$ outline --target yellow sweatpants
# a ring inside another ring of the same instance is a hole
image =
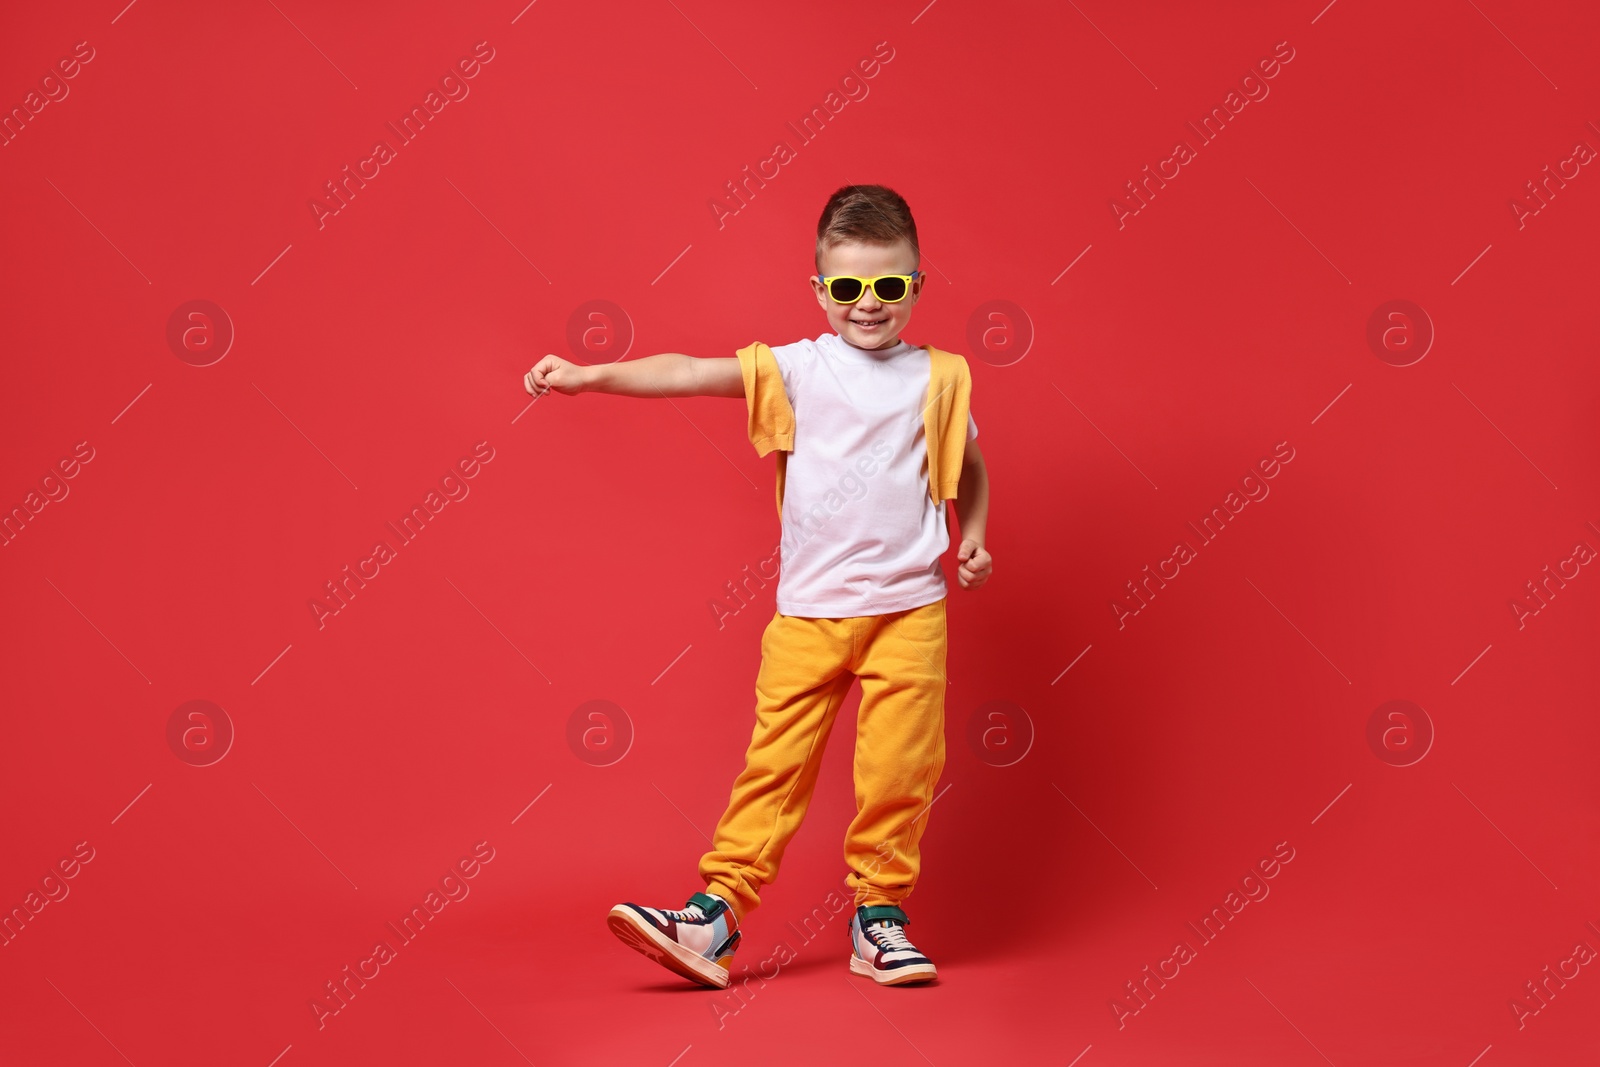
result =
[[[923,606],[889,614],[838,618],[808,618],[776,614],[763,632],[754,729],[744,768],[733,784],[730,802],[698,867],[708,889],[728,900],[739,919],[759,905],[759,888],[775,880],[787,843],[805,818],[830,730],[855,678],[862,682],[853,770],[857,812],[844,838],[847,879],[857,905],[900,904],[914,889],[920,868],[920,842],[945,758],[944,720],[947,639],[945,598]]]

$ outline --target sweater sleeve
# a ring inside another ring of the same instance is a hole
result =
[[[970,412],[971,376],[965,357],[925,345],[931,357],[928,405],[924,409],[925,432],[929,447],[929,488],[932,499],[937,503],[957,498],[968,430],[976,428]]]
[[[748,415],[748,435],[759,456],[764,456],[776,449],[792,453],[794,446],[795,419],[778,364],[770,348],[760,341],[736,351],[743,378]]]

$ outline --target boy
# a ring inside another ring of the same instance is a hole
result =
[[[858,813],[846,835],[847,882],[854,895],[851,972],[893,985],[931,981],[937,969],[907,938],[901,901],[912,892],[920,867],[919,843],[945,756],[946,584],[938,561],[949,545],[943,501],[954,498],[961,536],[958,577],[963,589],[984,585],[993,567],[985,542],[989,481],[969,408],[970,374],[962,356],[900,340],[923,286],[915,224],[904,200],[889,188],[845,185],[832,195],[819,220],[812,287],[833,332],[771,350],[758,341],[731,358],[694,358],[673,352],[610,365],[579,366],[548,354],[524,378],[529,394],[599,392],[642,397],[708,395],[747,398],[750,438],[760,455],[777,450],[777,495],[783,533],[776,614],[763,632],[754,733],[726,810],[698,870],[706,886],[678,910],[619,903],[608,915],[609,928],[625,943],[687,979],[725,989],[743,920],[759,903],[758,888],[775,880],[786,845],[805,815],[833,719],[856,677],[862,681],[854,769]]]

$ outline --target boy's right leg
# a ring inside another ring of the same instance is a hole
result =
[[[698,868],[709,892],[728,900],[739,920],[759,905],[759,887],[775,880],[787,844],[801,823],[811,798],[829,732],[855,676],[850,671],[853,634],[849,620],[794,617],[775,613],[762,637],[762,659],[756,686],[756,720],[744,767],[733,785],[730,802],[714,833],[712,850],[703,855]]]

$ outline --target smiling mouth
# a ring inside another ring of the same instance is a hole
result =
[[[887,318],[881,318],[872,320],[851,320],[853,324],[863,328],[871,328],[886,322]]]

